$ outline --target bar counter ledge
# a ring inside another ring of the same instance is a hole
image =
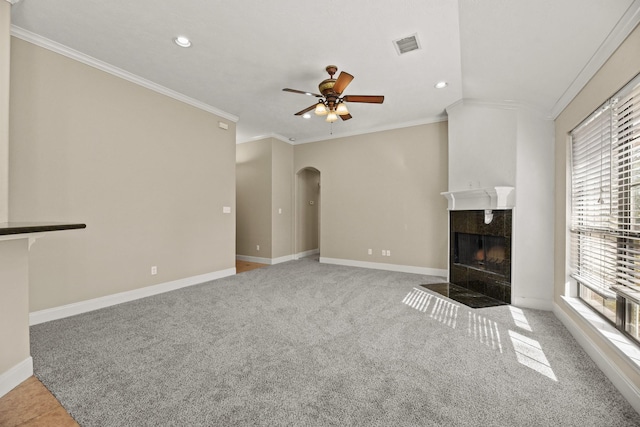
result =
[[[30,354],[29,335],[29,254],[31,247],[37,239],[45,237],[51,232],[86,228],[86,224],[76,223],[44,222],[2,222],[0,226],[0,335],[2,339],[2,347],[0,353],[0,398],[33,374],[33,362]]]

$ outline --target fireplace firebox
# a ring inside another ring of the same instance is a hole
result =
[[[450,282],[507,303],[511,303],[511,241],[512,229],[511,222],[512,214],[511,210],[493,210],[493,218],[489,224],[485,224],[485,212],[480,209],[470,211],[450,211]]]
[[[506,239],[503,237],[486,235],[462,233],[455,233],[454,252],[455,264],[466,265],[479,269],[505,275],[504,267],[506,266],[505,253]]]

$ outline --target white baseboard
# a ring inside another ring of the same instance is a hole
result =
[[[276,258],[267,258],[250,256],[240,255],[236,255],[236,259],[238,260],[257,263],[265,264],[269,265],[273,265],[289,261],[294,260],[294,255],[288,255]]]
[[[222,278],[235,275],[237,269],[231,268],[210,273],[194,276],[160,284],[88,300],[34,312],[29,314],[29,321],[30,325],[34,325],[75,315],[146,297]]]
[[[271,264],[273,265],[294,260],[294,255],[288,255],[280,257],[271,259]]]
[[[640,390],[602,350],[576,322],[555,302],[553,305],[553,311],[557,318],[561,321],[571,334],[590,357],[613,384],[628,401],[636,411],[640,413]],[[585,324],[601,335],[603,335],[603,341],[608,341],[602,330],[603,328],[608,335],[618,335],[626,340],[619,331],[601,319],[596,322],[592,323],[589,319],[585,319]],[[574,308],[570,301],[565,301],[570,308],[580,310],[579,306]],[[620,354],[621,350],[612,344],[612,349]],[[636,369],[639,367],[634,362],[630,360],[630,364]],[[584,313],[588,316],[590,314],[597,317],[595,313]],[[582,308],[589,310],[586,306]],[[637,346],[633,349],[637,351]],[[600,322],[600,326],[596,325]]]
[[[320,250],[318,249],[311,249],[313,250],[309,250],[298,253],[295,255],[295,259],[298,259],[303,258],[309,256],[315,255],[320,253]]]
[[[361,261],[353,260],[329,258],[325,257],[320,257],[320,262],[323,263],[357,267],[382,270],[400,272],[411,273],[425,275],[442,277],[446,282],[447,270],[445,269],[439,269],[413,266],[392,264]]]
[[[0,375],[0,397],[4,396],[14,388],[33,375],[33,361],[31,355],[29,357]]]
[[[553,301],[534,298],[520,297],[516,296],[512,296],[512,300],[511,302],[514,306],[518,307],[534,309],[548,311],[552,311],[554,307]]]
[[[271,258],[256,257],[252,256],[240,255],[236,255],[236,260],[251,262],[264,264],[271,265]]]

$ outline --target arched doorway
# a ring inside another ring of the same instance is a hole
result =
[[[320,253],[320,212],[321,200],[320,171],[312,167],[306,167],[297,172],[296,177],[296,208],[295,241],[295,249],[296,259],[309,256],[314,256]]]

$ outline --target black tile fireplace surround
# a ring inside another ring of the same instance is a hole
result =
[[[480,210],[450,211],[450,245],[449,282],[480,293],[510,304],[511,300],[511,251],[512,229],[512,210],[491,210],[493,218],[489,224],[485,224],[485,210]]]

